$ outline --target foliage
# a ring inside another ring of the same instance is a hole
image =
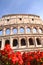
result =
[[[17,51],[19,52],[15,52],[11,49],[10,45],[7,44],[3,50],[0,50],[0,65],[43,65],[43,52],[38,51],[32,52],[25,52],[21,54],[21,52]]]
[[[20,52],[13,53],[15,52],[11,49],[10,45],[6,45],[4,49],[2,50],[0,50],[0,65],[22,65],[23,63],[22,56]]]

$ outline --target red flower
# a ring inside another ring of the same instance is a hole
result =
[[[15,64],[18,62],[18,58],[16,57],[12,57],[12,61],[14,65]]]
[[[30,65],[30,62],[28,62],[27,65]]]
[[[5,53],[3,49],[1,52],[2,55],[5,55]]]

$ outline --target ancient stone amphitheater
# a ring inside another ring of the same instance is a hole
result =
[[[4,49],[4,47],[6,44],[10,44],[11,48],[15,50],[16,51],[23,51],[21,52],[26,51],[32,51],[39,50],[43,51],[43,22],[40,17],[40,16],[35,15],[31,14],[12,14],[8,15],[1,16],[3,17],[1,18],[0,19],[0,49]]]

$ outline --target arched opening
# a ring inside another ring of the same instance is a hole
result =
[[[34,45],[33,40],[32,38],[29,38],[29,45]]]
[[[22,26],[20,29],[20,33],[24,33],[24,28]]]
[[[0,49],[1,47],[2,41],[0,41]]]
[[[17,46],[18,45],[18,41],[19,40],[15,39],[13,41],[13,46]]]
[[[37,44],[40,45],[41,45],[40,39],[38,38],[36,38]]]
[[[37,29],[35,28],[33,28],[33,33],[37,33]]]
[[[17,28],[13,28],[13,34],[17,34]]]
[[[39,33],[42,33],[42,28],[39,28]]]
[[[31,31],[31,30],[28,26],[26,29],[27,34],[28,33],[32,32]]]
[[[11,41],[7,40],[5,41],[5,45],[8,44],[10,44],[10,42]]]
[[[25,46],[26,44],[26,42],[24,38],[22,39],[21,40],[21,46]]]
[[[4,31],[0,30],[0,36],[4,33],[2,32]]]
[[[6,34],[9,35],[10,33],[10,29],[8,27],[6,30]]]

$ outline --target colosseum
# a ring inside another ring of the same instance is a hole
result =
[[[22,51],[20,52],[25,51],[32,51],[39,50],[43,51],[43,22],[41,18],[39,17],[41,16],[30,14],[8,14],[10,15],[5,15],[0,18],[0,48],[1,50],[5,48],[3,47],[7,44],[10,44],[11,48],[15,50],[16,51]]]

